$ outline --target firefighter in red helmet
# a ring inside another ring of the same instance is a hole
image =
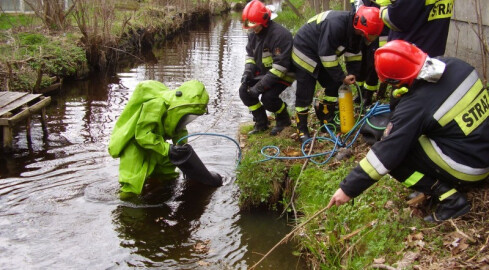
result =
[[[362,56],[360,50],[361,42],[368,44],[377,39],[383,28],[383,23],[379,16],[379,8],[362,6],[355,12],[330,10],[320,13],[308,20],[306,24],[300,28],[294,38],[294,46],[292,54],[293,62],[297,68],[296,73],[297,86],[295,107],[298,132],[303,143],[310,138],[307,122],[309,108],[312,103],[317,81],[325,90],[325,94],[322,100],[315,105],[316,114],[321,124],[331,123],[334,119],[339,87],[343,84],[352,85],[360,70]],[[340,55],[344,55],[347,73],[345,73],[339,63]]]
[[[291,33],[287,29],[271,20],[272,18],[272,12],[261,2],[257,0],[253,0],[245,6],[242,15],[243,29],[249,29],[246,51],[245,69],[241,81],[241,85],[239,91],[240,97],[243,102],[249,109],[252,114],[255,124],[253,129],[250,134],[261,132],[268,129],[269,123],[266,111],[272,112],[275,116],[276,124],[270,131],[271,135],[276,135],[286,127],[291,125],[290,117],[287,109],[287,105],[279,96],[294,80],[294,74],[290,71],[291,65],[291,55],[293,38]]]
[[[413,44],[400,40],[393,40],[377,50],[374,57],[376,70],[380,80],[398,88],[396,106],[393,114],[381,140],[373,145],[365,157],[353,171],[340,183],[340,187],[332,197],[328,206],[340,205],[359,195],[385,175],[389,174],[408,188],[428,195],[435,204],[433,211],[425,217],[425,221],[440,221],[458,217],[470,211],[471,206],[464,194],[458,191],[457,187],[484,181],[489,175],[489,109],[489,93],[481,81],[474,67],[459,59],[446,57],[432,58]]]

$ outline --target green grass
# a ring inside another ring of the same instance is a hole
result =
[[[305,24],[310,17],[314,16],[314,12],[308,8],[304,10],[300,8],[305,6],[305,0],[292,0],[291,3],[298,9],[301,14],[302,18],[298,17],[294,11],[292,10],[290,6],[286,4],[282,4],[282,10],[278,13],[278,17],[273,20],[281,24],[292,32],[294,35],[304,23]]]
[[[299,12],[301,14],[302,18],[297,15],[288,4],[282,1],[282,10],[278,13],[278,17],[273,20],[288,28],[294,35],[312,16],[316,15],[316,12],[308,6],[308,2],[305,0],[292,0],[290,1]],[[343,6],[342,5],[342,1],[334,0],[330,0],[330,9],[335,10],[341,10]]]
[[[40,25],[40,20],[36,18],[36,17],[32,15],[20,14],[19,15],[13,14],[0,13],[0,30],[6,30],[17,27],[26,26],[30,26],[34,24],[39,23]]]
[[[403,198],[407,196],[408,190],[394,180],[386,176],[352,202],[339,207],[333,207],[308,223],[300,233],[295,236],[303,252],[311,254],[311,262],[318,269],[366,269],[376,258],[385,258],[387,264],[393,264],[402,257],[401,251],[405,250],[405,239],[411,232],[410,228],[416,226],[418,221],[409,217],[409,212]],[[347,160],[332,164],[318,165],[311,163],[301,172],[304,160],[275,160],[260,162],[265,157],[259,153],[264,146],[275,145],[285,152],[299,151],[299,142],[289,137],[296,130],[292,128],[288,128],[277,137],[270,136],[267,132],[247,137],[243,159],[238,171],[236,182],[240,189],[240,206],[245,209],[251,209],[265,205],[272,209],[281,210],[289,205],[292,188],[297,182],[296,197],[294,205],[299,217],[298,223],[304,222],[327,205],[332,195],[338,188],[341,181],[356,164],[360,156],[353,156]],[[331,150],[327,144],[322,144],[323,149],[316,149],[320,152]],[[245,126],[240,130],[243,135],[253,126]],[[289,206],[287,213],[293,219],[292,208]],[[363,147],[363,143],[356,146]]]
[[[28,32],[20,32],[18,33],[4,34],[0,35],[0,64],[8,62],[17,64],[11,64],[14,77],[11,78],[9,87],[11,91],[23,91],[32,90],[36,83],[38,70],[42,70],[43,76],[39,87],[46,87],[52,84],[51,76],[66,77],[75,75],[80,65],[86,62],[85,50],[77,46],[72,35],[66,35],[66,37],[58,37],[44,36],[43,34]]]
[[[263,161],[266,158],[260,153],[263,147],[269,145],[280,145],[285,147],[293,143],[291,140],[287,141],[280,137],[271,137],[266,132],[248,137],[247,143],[252,146],[248,151],[246,155],[241,162],[237,172],[237,182],[242,191],[240,198],[240,204],[242,208],[252,208],[266,205],[272,209],[277,209],[282,191],[282,183],[287,176],[287,169],[285,163],[277,160]],[[251,130],[252,126],[244,127],[242,131],[245,134]],[[269,152],[267,154],[274,154]],[[252,181],[247,180],[252,179]]]

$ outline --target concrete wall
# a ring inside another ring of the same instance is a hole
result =
[[[478,34],[478,26],[476,10],[476,0],[454,0],[454,14],[452,18],[450,28],[445,55],[448,56],[453,56],[462,59],[477,68],[480,77],[484,79],[483,70],[483,62],[480,39]],[[489,0],[478,0],[480,3],[480,13],[482,17],[482,26],[486,44],[489,44]],[[486,57],[486,73],[485,78],[489,79],[489,57]]]

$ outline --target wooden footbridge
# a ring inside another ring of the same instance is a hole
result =
[[[0,92],[0,126],[3,130],[3,147],[7,149],[12,148],[13,135],[12,131],[13,127],[23,122],[26,126],[27,135],[27,139],[29,143],[31,142],[30,129],[31,116],[35,114],[41,114],[41,119],[43,134],[46,138],[47,134],[47,130],[45,117],[46,117],[45,107],[50,104],[52,98],[43,96],[42,94],[32,94],[24,92]]]

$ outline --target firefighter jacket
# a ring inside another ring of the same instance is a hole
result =
[[[438,82],[432,83],[422,80],[416,80],[406,94],[401,96],[382,140],[374,144],[365,157],[359,164],[340,184],[341,189],[350,197],[355,197],[403,162],[405,157],[413,150],[424,155],[436,165],[433,171],[442,170],[460,181],[477,181],[485,179],[489,174],[489,91],[485,89],[474,68],[461,60],[454,58],[437,58],[446,64],[444,72]]]
[[[186,129],[176,130],[177,125],[182,117],[188,114],[203,115],[206,111],[209,98],[204,86],[200,81],[192,80],[185,83],[175,90],[168,89],[163,83],[156,81],[145,81],[138,84],[116,123],[111,135],[108,150],[110,155],[115,158],[120,158],[119,177],[122,192],[128,192],[137,194],[141,193],[145,179],[154,172],[166,176],[174,178],[178,175],[175,170],[175,166],[170,161],[168,156],[170,145],[167,141],[171,139],[174,144],[181,138],[187,135]]]
[[[289,30],[278,24],[270,20],[268,26],[263,28],[257,35],[252,30],[248,35],[248,42],[246,46],[246,59],[245,70],[251,71],[254,76],[264,75],[260,80],[261,85],[265,89],[271,88],[275,83],[281,83],[288,86],[294,81],[294,77],[290,70],[291,64],[291,57],[293,37]]]
[[[361,56],[360,47],[362,40],[362,36],[355,34],[353,26],[353,12],[343,11],[329,10],[312,17],[305,25],[300,28],[294,38],[294,46],[292,56],[293,61],[299,66],[311,74],[317,79],[318,73],[317,65],[323,65],[327,72],[335,81],[342,82],[346,76],[337,58],[344,54],[348,73],[358,76],[361,64]]]
[[[453,4],[454,0],[394,0],[392,4],[381,10],[381,16],[384,22],[391,30],[389,36],[389,40],[394,40],[401,39],[413,43],[431,57],[442,56],[445,52],[446,43],[448,35],[450,20],[453,13]]]

